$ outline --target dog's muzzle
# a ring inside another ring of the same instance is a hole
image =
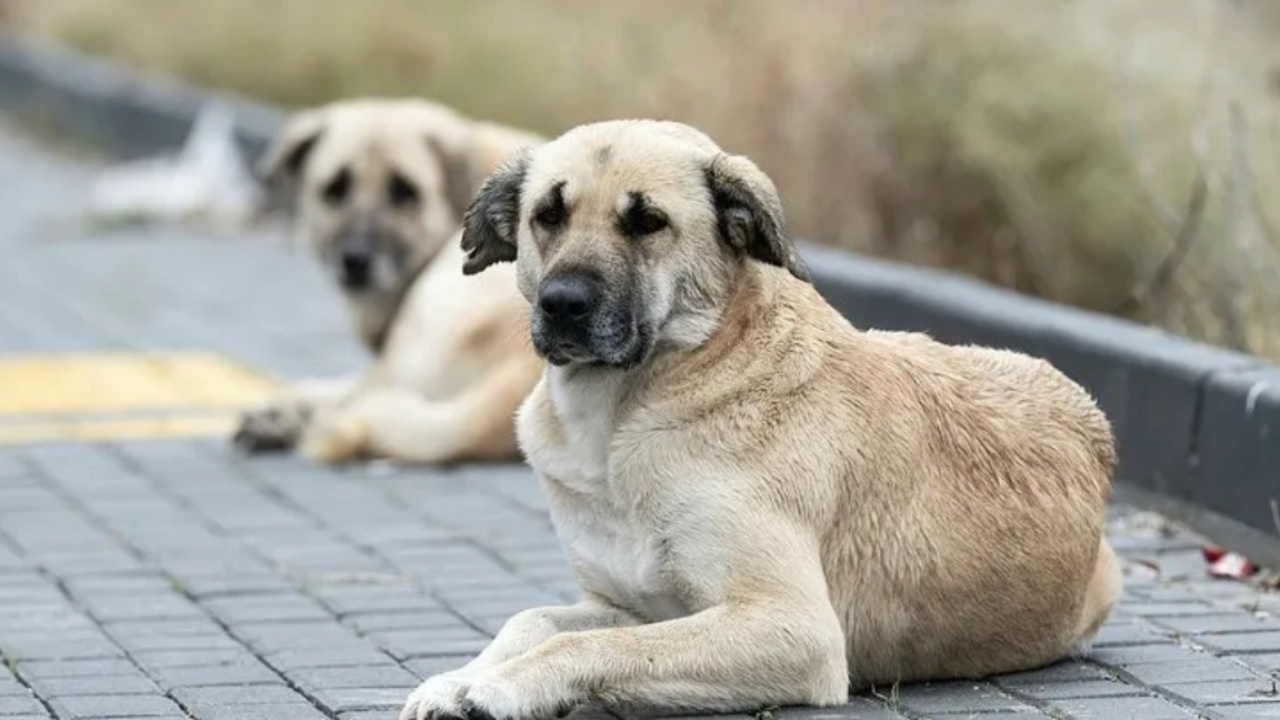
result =
[[[339,264],[339,280],[343,287],[350,290],[360,290],[365,289],[372,283],[373,255],[366,251],[344,250],[341,254]]]
[[[544,280],[538,292],[533,327],[534,348],[553,365],[564,365],[572,362],[617,365],[631,365],[639,353],[637,346],[640,334],[634,323],[634,315],[626,304],[610,297],[603,279],[587,271],[562,272]]]

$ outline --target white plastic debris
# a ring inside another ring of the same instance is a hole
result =
[[[159,222],[203,221],[220,228],[241,228],[251,221],[259,206],[260,191],[235,142],[235,121],[230,109],[215,101],[203,107],[179,154],[175,156],[151,158],[122,164],[107,170],[95,182],[91,192],[91,211],[98,219],[106,221]]]

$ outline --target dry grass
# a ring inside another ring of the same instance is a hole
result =
[[[735,0],[595,2],[584,0],[111,0],[5,0],[19,5],[12,22],[28,30],[149,68],[294,106],[365,94],[425,94],[487,117],[555,133],[577,122],[612,116],[664,116],[698,124],[731,149],[752,155],[774,176],[784,194],[797,234],[885,256],[956,269],[1040,296],[1135,317],[1202,339],[1280,359],[1280,217],[1280,141],[1280,3],[1270,0]]]

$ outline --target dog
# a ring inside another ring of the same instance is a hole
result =
[[[1121,571],[1102,529],[1116,458],[1111,424],[1084,390],[1044,361],[1002,350],[941,344],[922,334],[857,330],[815,291],[788,235],[781,201],[770,179],[746,157],[726,153],[700,131],[671,121],[621,120],[584,125],[512,158],[485,183],[463,220],[467,274],[514,261],[520,291],[532,308],[531,335],[546,371],[517,414],[518,439],[549,500],[550,513],[584,594],[577,604],[526,610],[512,617],[478,657],[460,669],[431,677],[410,694],[400,718],[552,718],[581,704],[727,713],[790,705],[834,706],[847,701],[850,691],[911,681],[977,678],[1041,667],[1077,650],[1103,625],[1120,593]]]
[[[368,99],[337,103],[299,112],[290,118],[257,167],[262,184],[274,192],[295,198],[295,242],[311,248],[345,298],[360,338],[375,357],[371,367],[355,377],[308,381],[288,388],[262,408],[243,415],[233,443],[249,451],[293,448],[316,462],[333,463],[373,456],[420,464],[517,459],[513,414],[541,374],[541,362],[527,342],[527,308],[516,287],[513,271],[486,278],[464,276],[459,234],[463,212],[485,178],[516,150],[542,142],[534,133],[471,119],[447,107],[422,99]]]

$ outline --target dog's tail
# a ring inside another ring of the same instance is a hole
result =
[[[1094,571],[1087,588],[1080,618],[1076,630],[1076,652],[1082,654],[1086,653],[1093,638],[1107,620],[1119,597],[1123,583],[1123,576],[1119,561],[1106,539],[1101,538]]]

